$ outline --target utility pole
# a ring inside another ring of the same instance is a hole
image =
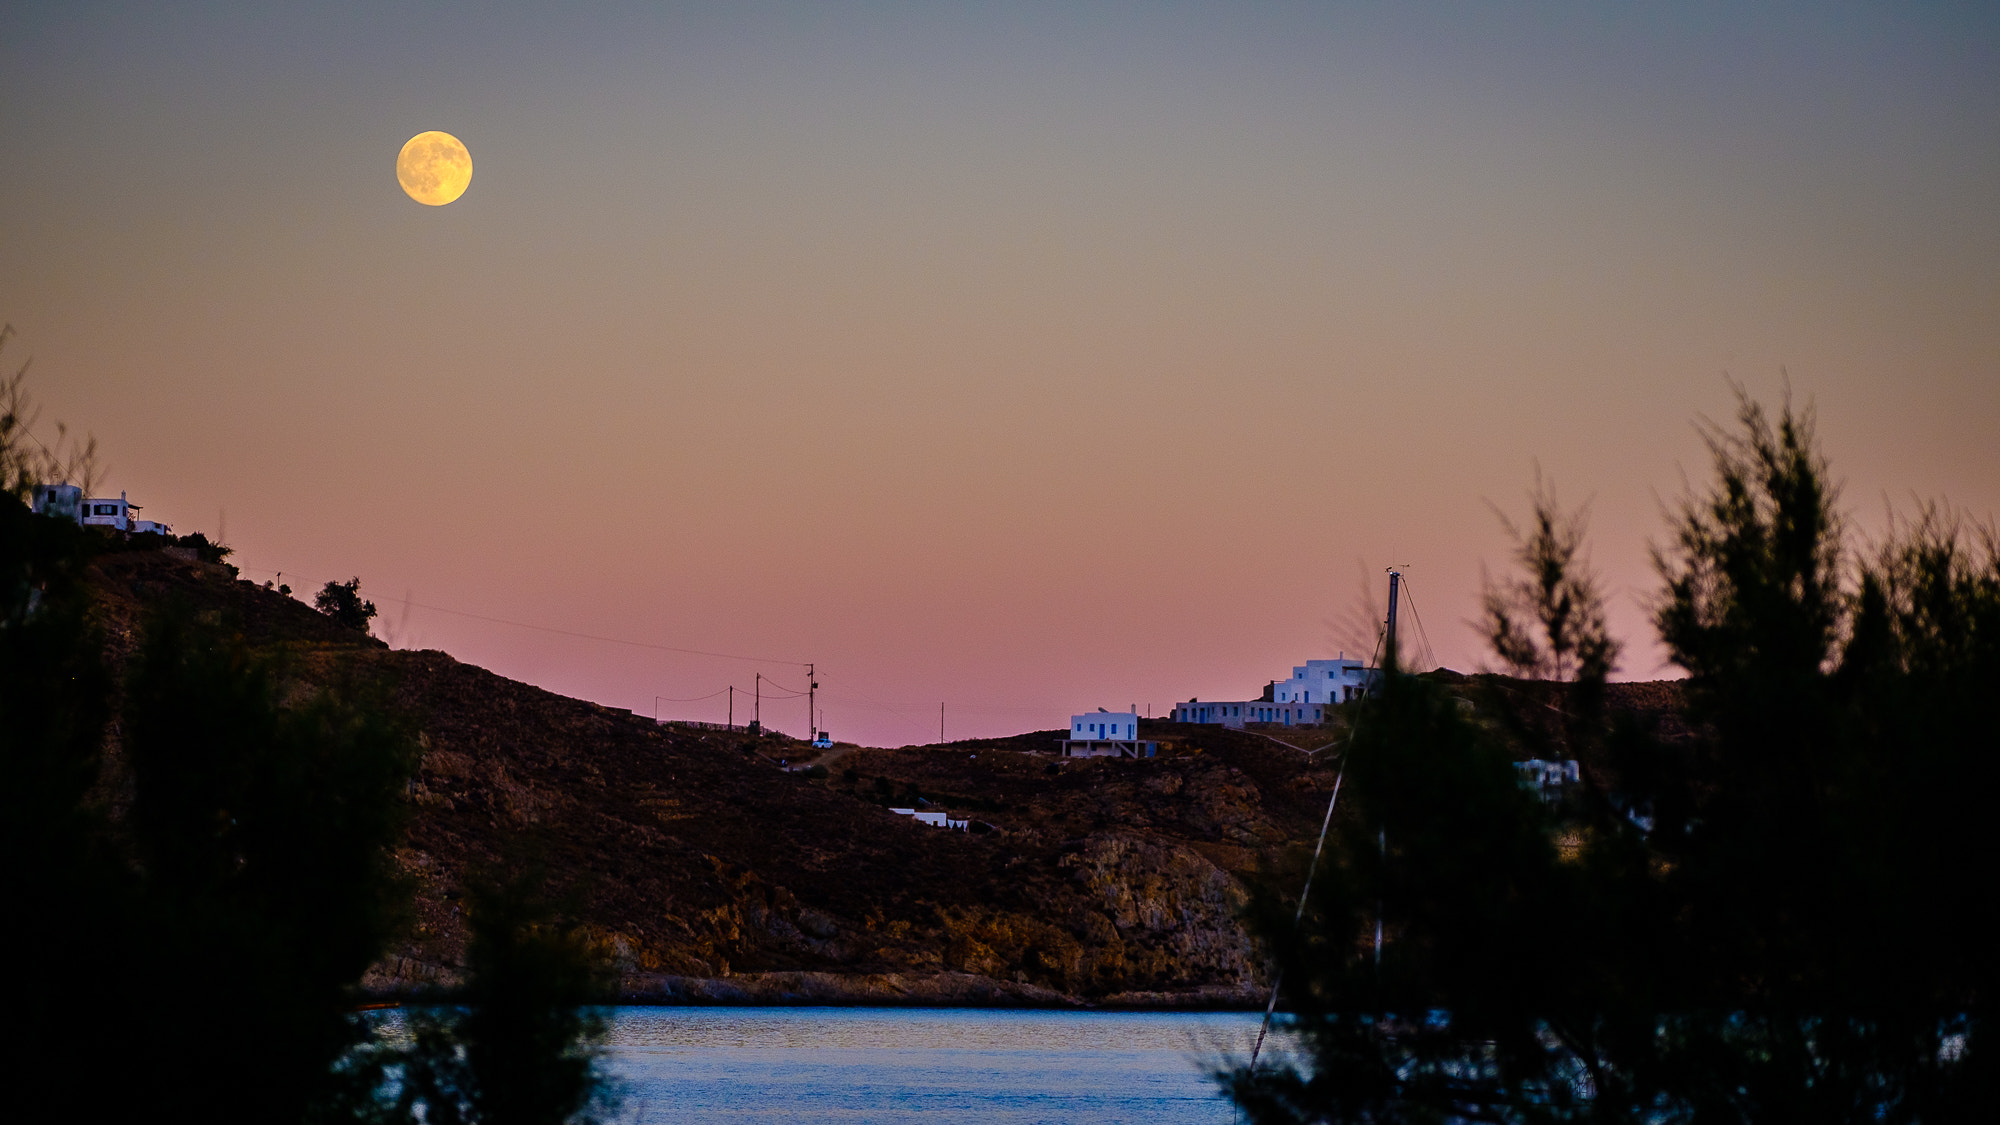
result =
[[[1396,653],[1397,635],[1397,618],[1401,576],[1400,570],[1392,566],[1388,571],[1390,579],[1389,601],[1386,625],[1385,651],[1386,655],[1385,664],[1395,668],[1400,662]],[[1382,953],[1384,900],[1378,896],[1374,938],[1374,966],[1379,975]],[[1386,879],[1386,827],[1378,828],[1378,845],[1381,867]]]
[[[1393,567],[1388,570],[1390,580],[1388,609],[1386,625],[1386,651],[1390,657],[1389,663],[1400,663],[1395,658],[1397,639],[1397,626],[1398,608],[1401,574],[1399,569]]]
[[[817,687],[815,672],[815,666],[811,663],[807,663],[809,684],[808,699],[809,741],[817,741],[819,737],[819,731],[816,716],[815,696]]]
[[[734,731],[733,720],[733,697],[734,689],[732,684],[729,689],[729,702],[727,726],[729,730]]]
[[[754,686],[755,692],[753,699],[753,720],[751,726],[752,731],[757,734],[762,735],[761,718],[761,673],[757,673]]]
[[[942,745],[945,741],[945,705],[942,701],[940,704],[940,731],[939,744]]]

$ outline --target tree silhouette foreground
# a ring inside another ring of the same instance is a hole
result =
[[[1989,704],[2000,677],[2000,554],[1991,531],[1971,531],[1944,506],[1927,505],[1868,553],[1851,544],[1809,412],[1768,412],[1740,392],[1734,426],[1705,425],[1714,479],[1679,502],[1654,561],[1662,580],[1654,625],[1685,678],[1685,727],[1604,710],[1603,661],[1575,660],[1573,684],[1476,678],[1463,690],[1393,670],[1356,716],[1329,863],[1295,929],[1297,869],[1272,870],[1249,918],[1283,972],[1295,1053],[1252,1071],[1240,1059],[1217,1076],[1250,1122],[1537,1122],[2000,1121],[1993,1008],[2000,957],[2000,855],[1985,806],[2000,777],[2000,730]],[[1502,661],[1547,675],[1558,623],[1601,619],[1590,584],[1573,581],[1582,525],[1537,488],[1535,521],[1517,539],[1524,576],[1500,591],[1514,631],[1493,630]],[[1511,762],[1525,756],[1578,758],[1585,783],[1550,805],[1518,784]]]

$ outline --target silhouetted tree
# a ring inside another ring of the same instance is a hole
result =
[[[359,592],[359,580],[356,576],[346,582],[328,581],[314,599],[317,610],[350,628],[364,632],[368,630],[370,620],[378,613],[373,602],[361,599]]]
[[[89,568],[112,544],[66,520],[35,516],[23,502],[57,459],[20,449],[24,396],[19,375],[0,387],[0,706],[0,894],[13,976],[0,1043],[0,1075],[7,1120],[149,1120],[185,1112],[213,1122],[408,1120],[380,1096],[391,1062],[367,1023],[350,1015],[356,982],[400,923],[409,893],[390,864],[417,745],[386,704],[386,687],[347,668],[306,680],[281,660],[251,650],[225,617],[177,603],[146,616],[114,667],[93,604]],[[525,884],[508,883],[476,900],[467,1014],[419,1027],[406,1088],[459,1064],[465,1101],[430,1100],[426,1122],[448,1122],[458,1106],[488,1122],[585,1120],[611,1103],[601,1070],[602,1021],[588,1005],[602,996],[580,933],[556,926]],[[328,584],[353,599],[362,629],[372,612],[354,582]]]
[[[212,541],[202,532],[198,531],[175,538],[174,545],[194,550],[199,561],[222,564],[234,549]]]
[[[1597,582],[1584,557],[1588,526],[1588,505],[1568,513],[1559,504],[1553,484],[1544,481],[1537,467],[1529,521],[1524,530],[1496,508],[1494,512],[1513,541],[1517,575],[1510,579],[1485,582],[1482,625],[1491,649],[1516,676],[1557,681],[1601,681],[1614,669],[1620,644],[1610,635]]]
[[[92,436],[79,445],[71,444],[66,425],[58,421],[55,446],[46,446],[31,432],[40,412],[25,387],[29,364],[24,362],[13,374],[0,379],[0,491],[26,502],[35,484],[70,483],[79,486],[87,496],[94,488],[99,471],[96,439]],[[0,327],[0,353],[15,333],[11,323]]]
[[[353,983],[384,947],[403,898],[388,866],[413,744],[363,684],[305,689],[219,626],[201,624],[184,608],[148,619],[129,672],[115,694],[92,628],[83,573],[99,543],[68,521],[37,517],[7,496],[0,499],[0,578],[9,616],[0,638],[0,823],[6,847],[1,873],[14,955],[35,966],[11,987],[9,1045],[0,1060],[21,1119],[145,1119],[164,1106],[196,1106],[213,1122],[295,1120],[329,1080],[329,1067],[355,1039],[345,1012]],[[101,754],[112,715],[119,718],[110,756]]]
[[[24,968],[8,986],[6,1022],[0,1026],[0,1074],[8,1116],[27,1121],[81,1115],[78,1101],[87,1091],[88,1025],[99,1016],[79,1009],[89,998],[88,983],[120,949],[124,874],[101,856],[103,815],[86,800],[99,776],[112,683],[102,658],[102,639],[93,626],[85,575],[97,539],[70,521],[36,516],[12,493],[0,495],[0,893],[9,958]]]
[[[541,892],[546,878],[539,865],[530,863],[505,876],[494,873],[475,881],[469,915],[468,984],[454,1003],[410,1012],[402,1040],[375,1043],[353,1053],[346,1067],[358,1080],[349,1099],[383,1121],[468,1125],[579,1125],[600,1121],[617,1106],[616,1088],[603,1069],[605,1021],[598,1007],[613,995],[603,964],[581,930],[565,924]]]
[[[1262,894],[1251,920],[1283,967],[1302,1064],[1223,1073],[1226,1088],[1253,1121],[1984,1121],[1998,1116],[1991,1027],[2000,869],[1983,808],[2000,760],[2000,730],[1985,700],[2000,677],[2000,556],[1990,532],[1969,546],[1961,523],[1935,507],[1896,529],[1871,562],[1849,551],[1810,416],[1785,408],[1774,418],[1741,393],[1736,428],[1706,427],[1715,479],[1673,511],[1673,539],[1655,553],[1663,584],[1655,621],[1685,680],[1690,735],[1670,738],[1630,723],[1586,722],[1587,790],[1575,802],[1547,807],[1520,792],[1507,759],[1533,747],[1532,724],[1472,717],[1437,683],[1393,672],[1357,716],[1332,861],[1295,932],[1281,891]],[[1540,489],[1519,604],[1557,605],[1578,552]],[[1474,697],[1505,714],[1506,690]]]

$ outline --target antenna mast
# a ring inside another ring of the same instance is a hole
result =
[[[1396,656],[1398,607],[1402,574],[1397,567],[1391,567],[1388,571],[1390,581],[1387,617],[1386,621],[1385,664],[1394,665],[1398,663]]]

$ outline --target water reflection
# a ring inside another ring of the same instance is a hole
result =
[[[649,1122],[935,1121],[1108,1123],[1142,1121],[1158,1125],[1229,1122],[1232,1114],[1206,1075],[1222,1053],[1247,1054],[1259,1017],[1241,1013],[1002,1012],[975,1010],[620,1008],[612,1022],[613,1069],[625,1084],[627,1118]]]

